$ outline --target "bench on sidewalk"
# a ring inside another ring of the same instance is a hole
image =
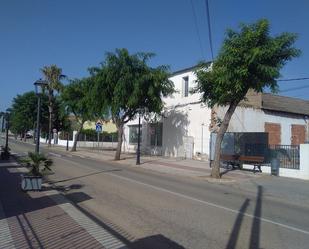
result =
[[[244,163],[253,164],[254,168],[253,169],[254,174],[256,171],[256,169],[257,167],[260,173],[262,172],[261,167],[262,164],[264,163],[265,159],[263,156],[240,156],[239,159],[240,162]]]
[[[259,172],[262,172],[261,167],[261,166],[265,161],[265,157],[263,156],[252,156],[234,155],[230,155],[223,154],[220,158],[221,160],[229,165],[231,165],[233,168],[238,167],[241,169],[243,168],[242,166],[244,163],[253,165],[253,171],[255,174],[257,168]]]

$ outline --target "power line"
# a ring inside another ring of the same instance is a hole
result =
[[[206,10],[207,19],[208,27],[208,31],[209,41],[211,53],[212,59],[212,62],[214,58],[213,53],[212,35],[211,29],[210,18],[209,9],[209,5],[208,0],[205,0]]]
[[[277,81],[287,82],[290,81],[294,81],[305,80],[309,80],[309,77],[304,77],[302,78],[298,78],[284,79],[278,79]]]
[[[292,91],[303,89],[309,88],[309,85],[304,86],[296,87],[295,87],[283,90],[284,91],[280,91],[280,93]]]
[[[194,18],[195,26],[196,31],[199,43],[200,49],[201,49],[202,57],[205,58],[205,54],[202,46],[201,38],[198,26],[197,16],[195,10],[193,2],[193,0],[190,0],[191,5]]]

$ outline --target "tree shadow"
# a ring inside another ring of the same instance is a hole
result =
[[[151,249],[155,248],[166,249],[182,249],[186,248],[173,241],[167,238],[161,234],[156,234],[158,235],[154,235],[140,239],[130,244],[130,248],[135,249]]]
[[[0,198],[2,205],[0,205],[0,220],[5,219],[7,220],[14,244],[16,248],[101,248],[97,241],[72,219],[67,214],[63,209],[56,207],[63,204],[71,204],[92,221],[107,232],[120,240],[129,248],[159,248],[166,249],[171,248],[180,249],[184,248],[175,242],[167,238],[163,234],[154,235],[139,239],[134,241],[132,236],[118,226],[107,220],[97,217],[94,213],[89,211],[80,204],[83,202],[92,199],[92,197],[83,192],[59,193],[45,195],[40,192],[24,192],[20,190],[20,173],[4,166],[0,164]],[[77,184],[70,184],[68,188],[77,190],[83,187],[83,185]],[[47,188],[42,191],[55,190],[55,188]],[[69,243],[74,239],[74,245]],[[60,186],[59,191],[65,189]]]
[[[64,182],[78,179],[94,175],[97,175],[103,173],[107,173],[111,172],[122,171],[122,169],[112,169],[110,170],[104,170],[97,172],[92,173],[79,176],[65,179],[56,181],[47,181],[47,183],[52,184]]]
[[[262,207],[262,203],[263,187],[259,185],[258,188],[257,193],[256,202],[251,229],[250,237],[249,246],[248,248],[253,249],[259,249],[260,243],[260,231],[261,227],[260,222],[261,224]],[[239,210],[238,214],[234,223],[233,228],[231,233],[227,244],[226,249],[232,249],[237,248],[236,246],[239,235],[244,217],[246,213],[246,211],[249,205],[249,199],[246,199],[243,204]]]
[[[249,199],[246,199],[239,210],[239,212],[236,218],[232,231],[230,235],[229,240],[227,244],[226,249],[232,249],[236,248],[236,245],[239,234],[244,216],[244,214],[246,211],[250,201]]]
[[[250,249],[259,249],[260,230],[261,224],[262,207],[262,203],[263,187],[259,185],[258,186],[258,192],[256,200],[256,204],[255,208],[253,221],[251,229],[250,244]]]
[[[58,185],[52,184],[54,185],[46,186],[42,186],[41,192],[53,190],[56,190],[60,192],[67,192],[71,190],[75,190],[80,189],[85,186],[81,184],[62,185]]]

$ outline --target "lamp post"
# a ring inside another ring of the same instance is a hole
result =
[[[141,114],[139,111],[139,116],[138,131],[138,141],[137,152],[136,165],[140,165],[140,126],[141,118]]]
[[[7,112],[0,112],[0,117],[2,117],[2,123],[1,132],[3,132],[4,126],[5,123],[5,129],[6,134],[5,141],[5,149],[8,150],[8,139],[9,123],[9,113],[7,109]],[[5,122],[4,121],[5,119]]]
[[[9,124],[9,113],[5,113],[6,119],[6,139],[5,146],[7,152],[8,150],[8,138]]]
[[[2,112],[1,111],[0,116],[2,116],[2,121],[1,132],[4,132],[4,119],[5,121],[4,117],[4,113]]]
[[[66,151],[70,150],[69,149],[69,128],[67,127],[68,130],[66,132],[66,141],[67,139],[66,144]],[[69,115],[70,113],[67,105],[65,108],[65,110],[67,117],[66,117],[69,124]]]
[[[138,141],[137,152],[136,165],[140,165],[140,144],[141,140],[140,142],[141,128],[140,130],[141,122],[141,115],[147,112],[149,110],[146,108],[138,108],[137,110],[139,115],[138,130]]]
[[[38,80],[34,83],[35,89],[36,94],[38,98],[37,105],[37,117],[36,134],[36,143],[35,152],[38,153],[39,153],[40,139],[40,118],[41,100],[41,96],[43,92],[44,87],[48,86],[47,85],[47,82],[40,79],[41,80]]]

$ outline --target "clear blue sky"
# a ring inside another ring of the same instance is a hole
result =
[[[45,65],[56,64],[63,69],[63,73],[72,78],[86,76],[88,67],[96,65],[104,59],[104,53],[122,47],[128,48],[130,52],[145,51],[157,53],[151,65],[165,64],[170,65],[172,71],[195,65],[201,59],[211,60],[207,31],[205,0],[192,0],[195,9],[202,47],[200,47],[191,4],[190,0],[115,0],[111,1],[101,0],[1,0],[0,5],[0,32],[1,36],[0,49],[0,112],[10,106],[12,98],[17,94],[33,89],[33,82],[41,77],[39,69]],[[278,0],[209,0],[214,51],[216,55],[223,39],[224,33],[227,27],[236,28],[240,22],[252,22],[260,18],[266,18],[270,19],[273,35],[285,31],[299,33],[299,39],[296,44],[303,52],[301,57],[289,63],[282,71],[283,78],[309,77],[309,0],[284,1]],[[285,95],[309,99],[309,88],[286,92]],[[281,83],[281,90],[293,87],[309,85],[309,81],[304,81]]]

